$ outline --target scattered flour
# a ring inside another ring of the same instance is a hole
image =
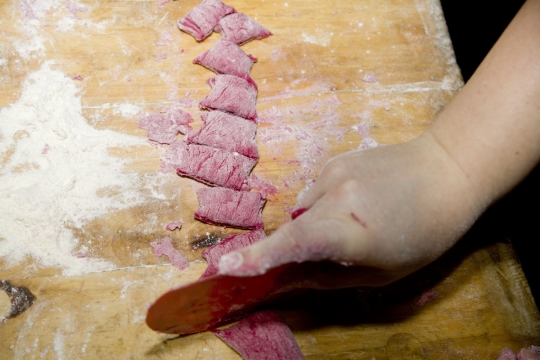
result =
[[[59,70],[51,70],[49,62],[44,64],[40,70],[30,74],[23,84],[22,95],[17,102],[0,110],[0,224],[0,256],[9,266],[30,257],[41,266],[62,268],[63,274],[69,276],[111,268],[114,264],[101,260],[88,257],[77,257],[72,254],[78,243],[71,229],[80,228],[87,222],[113,211],[127,208],[141,204],[144,199],[140,192],[142,180],[136,175],[123,170],[124,160],[108,154],[108,147],[127,147],[148,144],[145,139],[91,127],[81,115],[81,102],[75,82]],[[116,195],[108,195],[109,191]]]
[[[113,114],[117,114],[119,113],[124,117],[133,117],[139,114],[143,110],[138,106],[133,104],[123,103],[124,104],[119,104],[113,112]]]
[[[326,47],[330,44],[333,36],[333,32],[328,32],[321,29],[317,29],[315,34],[310,34],[302,33],[302,37],[304,41],[310,43]]]
[[[60,0],[44,0],[40,1],[30,0],[19,0],[17,5],[22,21],[21,25],[24,30],[24,38],[16,38],[12,43],[20,57],[26,60],[41,54],[45,49],[45,39],[40,33],[41,20],[60,5]]]
[[[126,293],[128,289],[131,285],[142,285],[145,283],[141,280],[130,281],[123,279],[122,278],[123,281],[122,282],[123,286],[120,293],[120,298],[122,299],[126,298]]]
[[[17,6],[23,18],[29,21],[34,20],[39,20],[48,14],[54,9],[58,7],[62,2],[59,0],[43,0],[39,1],[33,0],[19,0]]]
[[[31,58],[35,58],[37,55],[41,55],[45,49],[44,42],[45,44],[45,38],[39,35],[37,29],[32,27],[25,28],[25,39],[18,39],[18,41],[13,43],[15,49],[21,58],[27,60]]]
[[[311,106],[306,106],[282,108],[273,107],[259,113],[259,122],[272,125],[258,129],[258,140],[260,145],[272,144],[267,148],[271,155],[278,156],[282,150],[281,145],[287,143],[294,144],[296,151],[296,158],[288,162],[297,165],[297,169],[291,179],[293,181],[300,179],[305,181],[315,175],[315,169],[322,165],[328,158],[327,154],[331,143],[343,141],[344,135],[349,129],[341,125],[341,119],[336,109],[342,104],[336,96],[326,99],[317,99],[311,103]]]
[[[371,111],[365,111],[359,114],[353,114],[353,116],[362,118],[362,122],[352,126],[352,129],[357,131],[363,138],[359,147],[360,150],[374,148],[380,145],[376,140],[371,137],[370,130],[370,126],[369,119],[371,115]]]
[[[57,21],[59,22],[57,24],[56,30],[60,32],[65,32],[73,29],[73,28],[78,20],[75,16],[66,16]]]
[[[61,333],[59,329],[55,334],[53,342],[54,350],[56,353],[57,358],[61,360],[66,358],[65,357],[65,348],[64,337],[62,333]]]

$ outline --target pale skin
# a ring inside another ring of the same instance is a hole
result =
[[[456,243],[486,209],[514,188],[538,164],[540,157],[540,0],[528,0],[470,80],[433,123],[420,137],[407,143],[345,153],[329,161],[314,184],[297,203],[296,208],[310,209],[292,221],[284,225],[265,240],[225,256],[220,263],[220,273],[238,276],[251,276],[288,262],[328,260],[348,265],[350,276],[346,279],[341,275],[333,279],[331,287],[350,286],[375,286],[387,284],[415,271],[436,259]]]

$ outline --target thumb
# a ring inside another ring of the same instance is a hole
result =
[[[224,275],[239,276],[252,276],[265,273],[269,269],[283,264],[295,262],[314,261],[339,258],[340,252],[340,237],[337,230],[339,226],[328,224],[336,221],[330,219],[324,220],[317,216],[318,210],[316,205],[300,217],[284,225],[266,239],[244,248],[222,256],[219,262],[219,273]]]

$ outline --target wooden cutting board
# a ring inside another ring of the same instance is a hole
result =
[[[273,32],[273,37],[243,45],[243,50],[259,59],[251,73],[259,88],[257,108],[261,118],[257,139],[262,156],[253,173],[277,189],[269,198],[263,213],[267,235],[287,221],[297,194],[330,157],[366,144],[372,139],[381,144],[401,143],[416,138],[435,118],[462,85],[439,3],[435,0],[320,1],[306,0],[231,0],[226,3],[251,16]],[[62,275],[62,269],[33,266],[32,260],[13,265],[0,257],[0,279],[30,289],[37,299],[28,312],[0,323],[0,359],[35,359],[89,358],[238,359],[237,354],[209,332],[178,338],[154,333],[143,324],[147,305],[168,289],[197,279],[205,268],[201,247],[194,249],[194,243],[238,232],[197,222],[191,217],[198,205],[194,191],[202,185],[169,172],[155,191],[144,191],[144,204],[107,214],[73,230],[81,244],[89,244],[88,256],[113,262],[115,269],[68,277]],[[370,289],[300,293],[283,306],[285,317],[307,359],[494,359],[503,347],[517,348],[540,342],[540,318],[522,271],[509,244],[497,240],[469,237],[441,259],[415,275],[385,289]],[[140,117],[119,112],[121,104],[135,105],[145,112],[157,112],[172,105],[171,100],[194,106],[184,108],[195,118],[194,128],[201,126],[200,111],[195,104],[211,90],[205,81],[214,74],[190,61],[213,45],[220,35],[214,34],[200,44],[174,26],[199,1],[181,0],[160,4],[156,1],[82,1],[88,10],[71,13],[65,3],[42,0],[52,8],[26,27],[21,9],[29,2],[11,0],[0,8],[2,35],[0,42],[0,107],[7,107],[20,97],[24,78],[51,59],[55,68],[70,76],[81,75],[82,114],[92,126],[144,138],[145,132],[135,125]],[[158,174],[163,149],[149,144],[128,149],[109,148],[110,154],[125,159],[125,171],[141,177]],[[149,243],[167,237],[191,261],[188,269],[181,271],[171,266],[166,258],[155,258]],[[17,51],[16,43],[39,38],[41,46],[26,56]],[[163,225],[181,218],[186,222],[180,231],[168,232]],[[165,30],[174,38],[167,46],[155,46]],[[7,313],[9,298],[0,292],[0,310]],[[421,306],[425,292],[438,296]]]

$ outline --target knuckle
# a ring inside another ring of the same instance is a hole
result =
[[[333,158],[325,164],[321,172],[321,177],[329,176],[335,178],[339,178],[343,179],[347,177],[350,173],[347,165],[344,159],[340,158]]]
[[[351,178],[352,179],[347,179],[339,184],[334,190],[334,193],[337,199],[346,200],[352,199],[355,195],[363,193],[362,183],[359,179]]]

